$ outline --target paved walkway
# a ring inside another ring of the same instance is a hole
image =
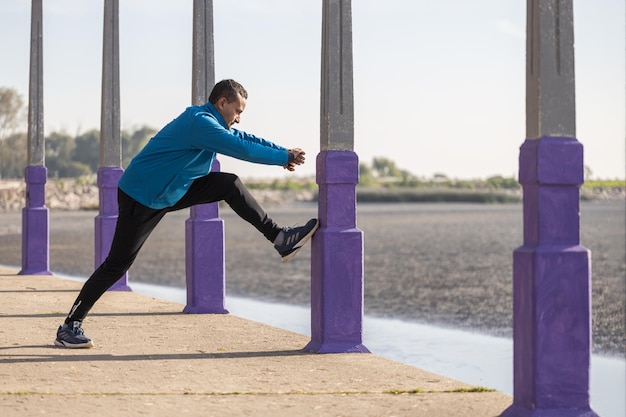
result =
[[[12,417],[50,415],[125,416],[253,416],[257,417],[298,416],[359,416],[496,417],[511,403],[511,397],[501,393],[481,391],[470,385],[370,354],[309,354],[301,350],[309,337],[229,315],[190,315],[181,313],[183,305],[129,292],[108,292],[95,306],[84,325],[86,332],[94,341],[95,348],[75,350],[58,348],[53,345],[56,329],[65,316],[82,283],[51,276],[18,276],[18,270],[0,267],[0,415]]]

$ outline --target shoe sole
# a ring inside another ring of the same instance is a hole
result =
[[[314,228],[306,235],[301,239],[300,244],[301,245],[296,248],[294,248],[293,251],[283,257],[282,258],[282,262],[286,262],[293,258],[300,250],[310,239],[319,227],[320,223],[318,219],[317,222]]]
[[[55,345],[61,347],[77,349],[78,348],[89,348],[94,347],[93,341],[90,341],[86,343],[80,344],[70,344],[60,340],[56,339],[54,342]]]

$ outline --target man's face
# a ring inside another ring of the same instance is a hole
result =
[[[240,123],[240,117],[241,113],[245,110],[246,104],[246,99],[239,94],[237,94],[237,98],[230,102],[224,97],[219,98],[216,104],[216,108],[224,120],[226,124],[229,129],[236,123]]]

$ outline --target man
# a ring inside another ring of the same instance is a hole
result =
[[[282,166],[290,172],[305,162],[305,153],[301,148],[287,149],[261,138],[232,128],[238,122],[245,108],[248,95],[243,86],[233,80],[223,80],[215,85],[206,104],[202,106],[192,106],[158,132],[133,159],[123,174],[118,185],[119,215],[110,251],[107,258],[85,283],[63,324],[58,328],[55,345],[70,348],[87,348],[93,346],[93,342],[83,334],[82,321],[99,298],[129,269],[147,238],[166,213],[196,205],[224,200],[242,218],[250,223],[272,243],[284,261],[290,260],[311,237],[319,225],[318,219],[311,219],[304,226],[291,228],[278,226],[264,211],[235,174],[210,171],[217,153],[256,163]]]

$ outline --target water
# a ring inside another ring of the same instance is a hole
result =
[[[494,337],[481,334],[408,322],[399,320],[378,318],[366,316],[364,320],[364,343],[374,354],[468,383],[494,389],[512,395],[513,390],[512,359],[512,339]],[[602,417],[626,417],[626,363],[624,359],[592,355],[591,362],[590,391],[592,409]],[[310,336],[310,308],[258,301],[236,297],[227,297],[225,306],[233,315]],[[133,290],[139,293],[186,305],[186,290],[140,283],[132,283]]]

